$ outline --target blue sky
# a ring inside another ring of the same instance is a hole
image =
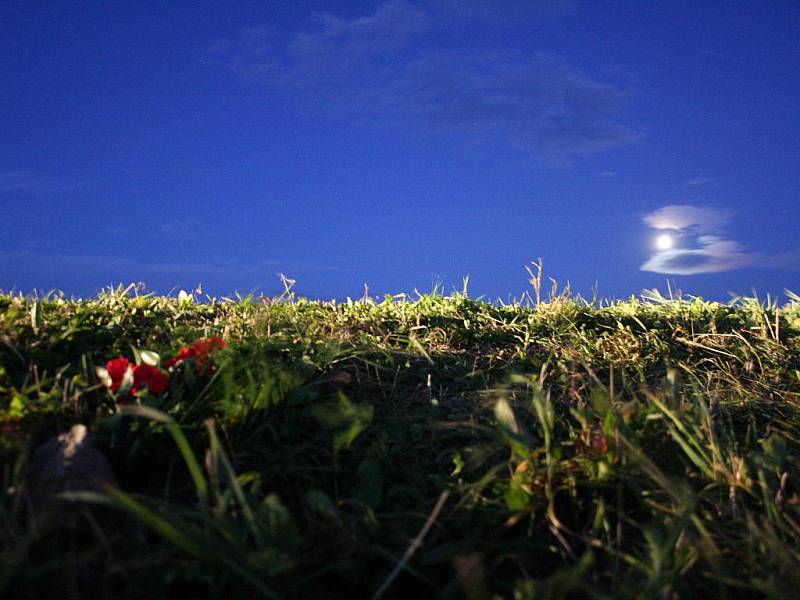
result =
[[[142,281],[160,294],[201,284],[208,294],[278,293],[280,272],[297,280],[297,293],[317,298],[361,297],[366,283],[371,294],[430,291],[436,281],[451,291],[469,274],[471,294],[507,300],[528,290],[526,264],[542,256],[546,273],[587,296],[596,281],[601,296],[623,298],[670,282],[687,293],[725,301],[729,291],[780,294],[785,287],[800,293],[800,5],[796,2],[585,2],[564,0],[460,2],[456,0],[361,2],[12,2],[0,5],[0,290],[59,290],[84,297],[111,283]]]

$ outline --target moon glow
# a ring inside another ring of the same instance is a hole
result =
[[[667,250],[671,248],[675,244],[673,239],[670,235],[664,234],[656,237],[656,245],[658,249],[663,250]]]

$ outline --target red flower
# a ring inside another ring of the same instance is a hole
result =
[[[181,364],[183,361],[193,359],[195,362],[195,370],[198,375],[202,375],[207,372],[209,365],[209,356],[215,351],[224,349],[228,346],[224,340],[218,337],[202,338],[197,340],[189,347],[183,346],[174,357],[163,362],[163,366],[167,368]]]
[[[598,429],[592,432],[591,442],[591,446],[594,451],[599,454],[604,454],[608,452],[608,441],[605,435],[602,431]]]
[[[193,348],[187,347],[182,347],[176,356],[171,359],[166,360],[162,363],[165,368],[168,368],[179,364],[185,360],[193,358],[197,352]]]
[[[195,360],[197,369],[199,373],[206,373],[209,360],[209,355],[218,350],[224,349],[227,345],[225,341],[217,337],[213,337],[206,339],[201,339],[197,340],[193,343],[192,348],[196,354]]]
[[[158,395],[165,391],[169,384],[169,378],[155,367],[150,365],[142,364],[133,368],[133,385],[131,389],[131,394],[136,394],[142,387],[146,386],[149,392],[154,395]]]
[[[208,354],[213,351],[227,348],[227,343],[222,338],[216,337],[210,337],[212,338],[199,339],[194,342],[192,346],[195,351],[199,354],[203,353]]]
[[[576,447],[580,455],[601,455],[606,454],[609,450],[609,441],[600,424],[594,424],[587,430],[582,431],[579,435],[576,441]]]
[[[111,380],[111,388],[112,392],[116,393],[122,384],[126,374],[131,367],[131,363],[125,358],[118,358],[107,361],[106,365],[106,370]]]

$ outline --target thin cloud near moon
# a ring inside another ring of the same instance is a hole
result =
[[[714,208],[689,205],[668,205],[645,215],[643,220],[650,227],[656,230],[656,239],[660,240],[666,235],[674,242],[670,248],[658,243],[658,248],[640,268],[645,271],[673,275],[689,275],[724,272],[755,265],[763,261],[763,255],[747,251],[739,242],[723,238],[722,231],[733,216],[730,211]]]
[[[668,205],[644,216],[644,222],[654,229],[670,229],[681,230],[689,228],[696,228],[702,231],[713,231],[721,228],[728,223],[732,216],[731,212],[727,210],[689,205]]]

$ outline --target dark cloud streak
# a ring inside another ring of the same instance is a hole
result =
[[[26,250],[0,250],[0,271],[6,279],[0,279],[0,289],[8,290],[9,280],[27,281],[29,272],[35,272],[41,280],[50,282],[85,280],[93,285],[104,280],[113,283],[141,281],[163,291],[173,286],[188,288],[199,283],[234,289],[276,280],[280,271],[296,274],[321,273],[344,273],[352,271],[347,268],[307,261],[268,259],[259,259],[247,264],[239,262],[197,262],[181,261],[161,262],[147,261],[140,258],[108,255],[49,253]]]
[[[379,126],[400,124],[430,131],[447,131],[472,136],[499,135],[548,165],[564,165],[581,156],[627,145],[643,137],[641,132],[623,122],[622,115],[628,93],[578,71],[554,55],[541,53],[530,56],[515,56],[504,52],[448,51],[435,48],[435,27],[429,14],[403,1],[392,0],[379,6],[373,15],[349,19],[328,15],[316,15],[317,30],[301,32],[279,45],[270,29],[248,28],[237,41],[219,40],[214,46],[214,60],[246,78],[259,77],[272,88],[291,96],[307,109],[332,111],[358,116],[359,121]]]
[[[417,115],[426,124],[435,129],[470,132],[483,131],[499,131],[516,146],[525,149],[544,161],[553,164],[563,164],[580,155],[589,154],[629,144],[641,136],[636,131],[616,121],[626,97],[623,92],[610,85],[596,81],[578,72],[553,55],[541,53],[532,57],[515,60],[499,54],[469,55],[465,56],[437,54],[425,56],[409,64],[401,78],[394,82],[398,93],[392,97],[400,98],[408,112]]]
[[[30,171],[7,171],[5,172],[0,172],[0,192],[15,193],[26,195],[45,195],[66,192],[85,187],[87,184],[57,180],[41,173]]]

